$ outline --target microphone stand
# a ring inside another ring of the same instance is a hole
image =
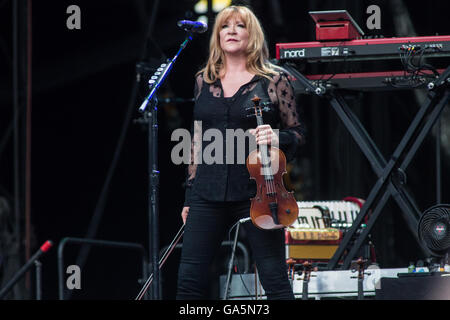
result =
[[[228,269],[225,286],[224,287],[223,300],[227,300],[229,296],[232,269],[233,267],[236,248],[238,238],[239,230],[241,224],[251,220],[250,216],[249,218],[243,218],[238,221],[236,229],[235,236],[232,248],[231,256],[228,265]]]
[[[158,68],[154,75],[149,81],[149,86],[151,90],[150,92],[141,105],[139,109],[140,112],[145,112],[148,104],[152,99],[156,99],[155,95],[157,91],[164,81],[171,70],[176,60],[181,52],[193,38],[192,36],[192,32],[188,32],[187,36],[181,45],[178,51],[173,58],[168,60],[167,64],[163,63],[160,68]]]
[[[156,93],[167,77],[179,55],[182,51],[192,39],[192,32],[188,32],[188,34],[174,57],[161,65],[154,74],[149,81],[150,92],[141,105],[139,110],[143,115],[144,121],[148,122],[148,149],[149,161],[148,165],[149,183],[149,246],[151,261],[153,272],[152,299],[156,300],[160,300],[160,276],[158,264],[159,246],[158,218],[159,212],[158,204],[159,200],[159,180],[158,161],[158,133],[157,110],[158,101],[156,97]]]
[[[6,284],[0,291],[0,299],[4,298],[8,292],[25,274],[42,255],[48,252],[53,245],[52,241],[47,240],[31,258],[14,274],[13,278],[9,280]],[[41,297],[40,292],[40,281],[39,272],[40,270],[38,265],[37,272],[38,270],[37,277],[37,289],[39,289],[37,292],[38,293],[37,298],[40,299]]]

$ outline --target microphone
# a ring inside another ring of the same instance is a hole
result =
[[[177,25],[182,28],[186,31],[189,31],[197,33],[204,33],[208,28],[207,24],[199,21],[181,20],[182,21],[178,21]]]

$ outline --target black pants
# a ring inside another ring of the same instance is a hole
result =
[[[204,200],[193,192],[190,209],[186,223],[181,258],[178,275],[178,282],[177,299],[184,300],[205,299],[209,286],[208,276],[210,266],[214,258],[215,253],[219,251],[221,244],[232,225],[242,218],[249,217],[250,207],[250,201],[230,202],[212,202]],[[268,299],[294,299],[293,291],[288,278],[285,258],[284,235],[283,229],[273,230],[260,230],[249,221],[242,224],[241,228],[245,229],[251,247],[258,271],[260,280]]]

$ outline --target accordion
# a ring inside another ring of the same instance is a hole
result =
[[[309,260],[324,261],[330,260],[334,254],[342,240],[345,230],[351,227],[353,222],[359,213],[364,201],[358,198],[348,197],[340,201],[307,201],[297,202],[299,209],[298,219],[292,225],[285,229],[286,259],[291,259],[295,261]]]

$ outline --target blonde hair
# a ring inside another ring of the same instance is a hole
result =
[[[262,28],[258,19],[250,9],[244,6],[229,6],[218,13],[216,17],[210,40],[209,55],[206,66],[196,74],[202,74],[205,81],[210,84],[215,82],[220,76],[225,67],[225,56],[220,44],[220,32],[222,24],[232,17],[239,17],[244,23],[249,33],[249,41],[246,51],[247,59],[246,68],[251,73],[265,77],[271,80],[270,76],[279,74],[280,68],[269,62],[269,52]]]

